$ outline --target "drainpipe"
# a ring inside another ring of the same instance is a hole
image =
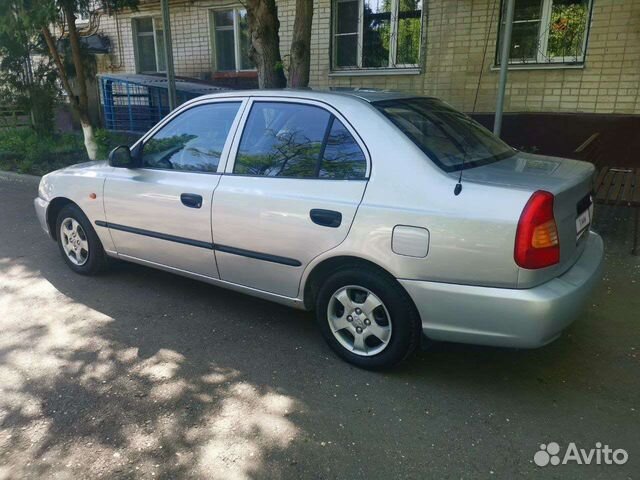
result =
[[[172,48],[172,40],[170,20],[170,16],[168,0],[161,0],[162,13],[164,33],[164,44],[166,63],[168,87],[168,97],[170,112],[177,107],[176,94],[175,75]]]
[[[493,133],[499,137],[501,133],[505,94],[505,90],[507,79],[510,49],[511,45],[515,0],[506,0],[506,12],[504,30],[502,37],[500,61],[500,73],[495,115]]]

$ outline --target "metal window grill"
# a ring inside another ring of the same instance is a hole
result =
[[[152,75],[130,74],[107,74],[99,76],[100,100],[104,126],[107,130],[142,133],[147,131],[169,113],[167,82],[166,78]],[[219,92],[227,89],[221,87],[190,81],[177,80],[176,85],[176,95],[178,104],[205,94]]]

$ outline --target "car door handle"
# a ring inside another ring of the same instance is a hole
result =
[[[203,199],[201,195],[190,193],[184,193],[180,195],[181,202],[186,206],[192,208],[201,208],[203,201]]]
[[[321,209],[312,209],[310,212],[310,217],[313,222],[318,225],[332,228],[336,228],[340,226],[342,218],[342,214],[336,211]]]

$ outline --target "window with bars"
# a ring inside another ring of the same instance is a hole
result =
[[[133,27],[136,62],[136,66],[138,73],[154,73],[166,71],[166,63],[164,41],[164,32],[161,18],[149,17],[133,18]]]
[[[515,0],[515,6],[509,64],[580,64],[584,62],[592,0]],[[496,54],[496,65],[500,62],[500,47],[504,30],[506,2],[503,1],[499,37]]]
[[[211,36],[214,67],[215,71],[231,71],[254,70],[255,66],[249,57],[250,37],[249,38],[247,15],[246,10],[238,8],[231,9],[216,9],[210,11]]]
[[[332,11],[332,66],[334,70],[415,68],[419,66],[421,49],[423,0],[333,0]]]

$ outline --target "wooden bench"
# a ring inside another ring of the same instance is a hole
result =
[[[594,182],[594,203],[613,206],[625,206],[634,208],[634,233],[632,255],[638,255],[638,244],[640,217],[640,168],[620,168],[604,166],[599,170]]]

